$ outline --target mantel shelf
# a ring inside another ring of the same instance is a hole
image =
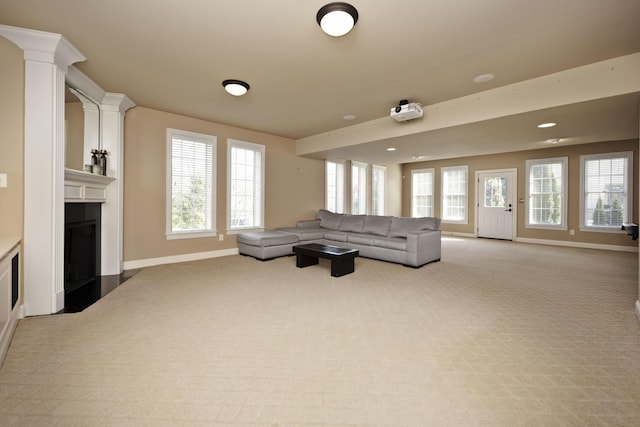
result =
[[[101,184],[105,186],[109,185],[112,182],[116,179],[111,177],[95,174],[89,173],[82,171],[70,169],[65,168],[65,181],[71,181],[88,183],[93,184]]]
[[[114,178],[65,168],[65,184],[64,186],[65,202],[77,203],[96,202],[105,202],[107,186],[116,180]]]

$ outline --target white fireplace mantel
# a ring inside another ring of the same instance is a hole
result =
[[[27,29],[0,25],[0,35],[23,49],[25,65],[24,90],[24,179],[23,280],[24,288],[22,312],[27,316],[57,313],[64,307],[64,204],[67,197],[67,185],[77,185],[76,189],[69,192],[85,201],[102,201],[102,248],[101,275],[109,275],[122,273],[123,236],[123,161],[124,113],[135,104],[123,94],[107,94],[76,70],[72,64],[87,59],[62,35]],[[86,91],[95,90],[103,95],[101,102],[101,148],[107,150],[110,156],[108,175],[113,178],[98,177],[80,172],[67,172],[64,166],[64,102],[65,80],[69,74]]]
[[[65,169],[65,174],[64,195],[65,203],[104,203],[107,199],[107,188],[111,183],[115,181],[115,178],[69,169]]]

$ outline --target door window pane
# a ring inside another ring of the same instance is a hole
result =
[[[507,193],[507,181],[505,177],[486,177],[484,188],[485,188],[484,207],[493,207],[502,208],[506,207]]]

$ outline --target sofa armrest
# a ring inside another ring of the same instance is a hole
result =
[[[297,221],[296,226],[296,228],[319,228],[320,226],[320,221],[321,220],[318,219],[314,220],[303,220]]]
[[[441,256],[441,232],[438,230],[423,230],[421,231],[409,232],[407,236],[407,264],[416,267],[423,265],[427,263],[440,260]]]

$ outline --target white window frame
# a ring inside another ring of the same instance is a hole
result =
[[[580,156],[580,230],[590,232],[623,233],[620,225],[606,226],[595,226],[587,224],[587,217],[585,212],[587,195],[586,190],[586,162],[593,160],[615,159],[622,158],[627,160],[625,175],[625,188],[624,190],[626,201],[623,207],[623,216],[622,223],[630,222],[630,217],[633,213],[633,152],[628,151],[624,152],[604,153]]]
[[[264,224],[265,176],[265,145],[232,139],[227,139],[227,234],[234,234],[248,230],[264,230]],[[239,149],[251,151],[260,154],[260,170],[257,172],[259,176],[252,176],[252,180],[254,185],[252,189],[253,195],[253,211],[254,223],[243,225],[236,225],[232,224],[233,188],[233,172],[232,153],[234,149]]]
[[[217,138],[214,136],[176,129],[171,128],[167,128],[166,135],[166,231],[166,240],[193,238],[211,237],[217,235],[216,224],[216,166]],[[172,217],[173,211],[172,207],[173,189],[173,165],[175,161],[173,158],[173,142],[174,138],[181,138],[188,141],[210,145],[211,153],[211,162],[208,166],[210,175],[210,188],[208,192],[209,199],[207,209],[209,217],[208,225],[201,229],[189,230],[173,230]]]
[[[387,182],[386,184],[387,169],[385,166],[377,165],[371,165],[371,215],[386,215],[386,192]]]
[[[368,185],[368,164],[360,162],[352,161],[351,164],[351,170],[350,213],[353,214],[367,214],[369,210],[368,208],[369,200],[368,198],[369,194]],[[354,205],[356,192],[357,192],[358,210],[354,210]],[[357,172],[357,180],[353,177]]]
[[[461,166],[441,167],[441,223],[462,224],[468,224],[469,204],[469,180],[468,165]],[[460,219],[453,219],[445,217],[445,212],[447,205],[445,199],[448,195],[445,188],[446,184],[445,176],[447,172],[452,172],[454,171],[459,171],[464,172],[465,179],[464,198],[464,217]]]
[[[557,157],[551,158],[526,160],[526,186],[525,213],[525,227],[539,229],[562,230],[567,230],[568,198],[568,157]],[[531,203],[531,183],[530,181],[531,167],[546,164],[561,164],[562,168],[561,199],[561,223],[556,225],[552,224],[539,224],[531,223],[530,215]]]
[[[333,161],[325,160],[325,209],[329,210],[336,213],[345,213],[345,180],[345,161]],[[330,173],[330,168],[335,167],[335,176]]]
[[[413,169],[411,172],[411,213],[412,217],[417,217],[426,216],[430,217],[434,216],[434,206],[435,196],[434,192],[435,188],[435,172],[434,168],[426,168],[424,169]],[[423,174],[431,176],[431,185],[426,194],[417,194],[417,189],[415,185],[415,179],[416,175],[423,175]],[[416,204],[416,197],[422,197],[424,196],[431,197],[431,204],[426,206],[427,214],[425,215],[419,215],[417,211],[418,206]]]

